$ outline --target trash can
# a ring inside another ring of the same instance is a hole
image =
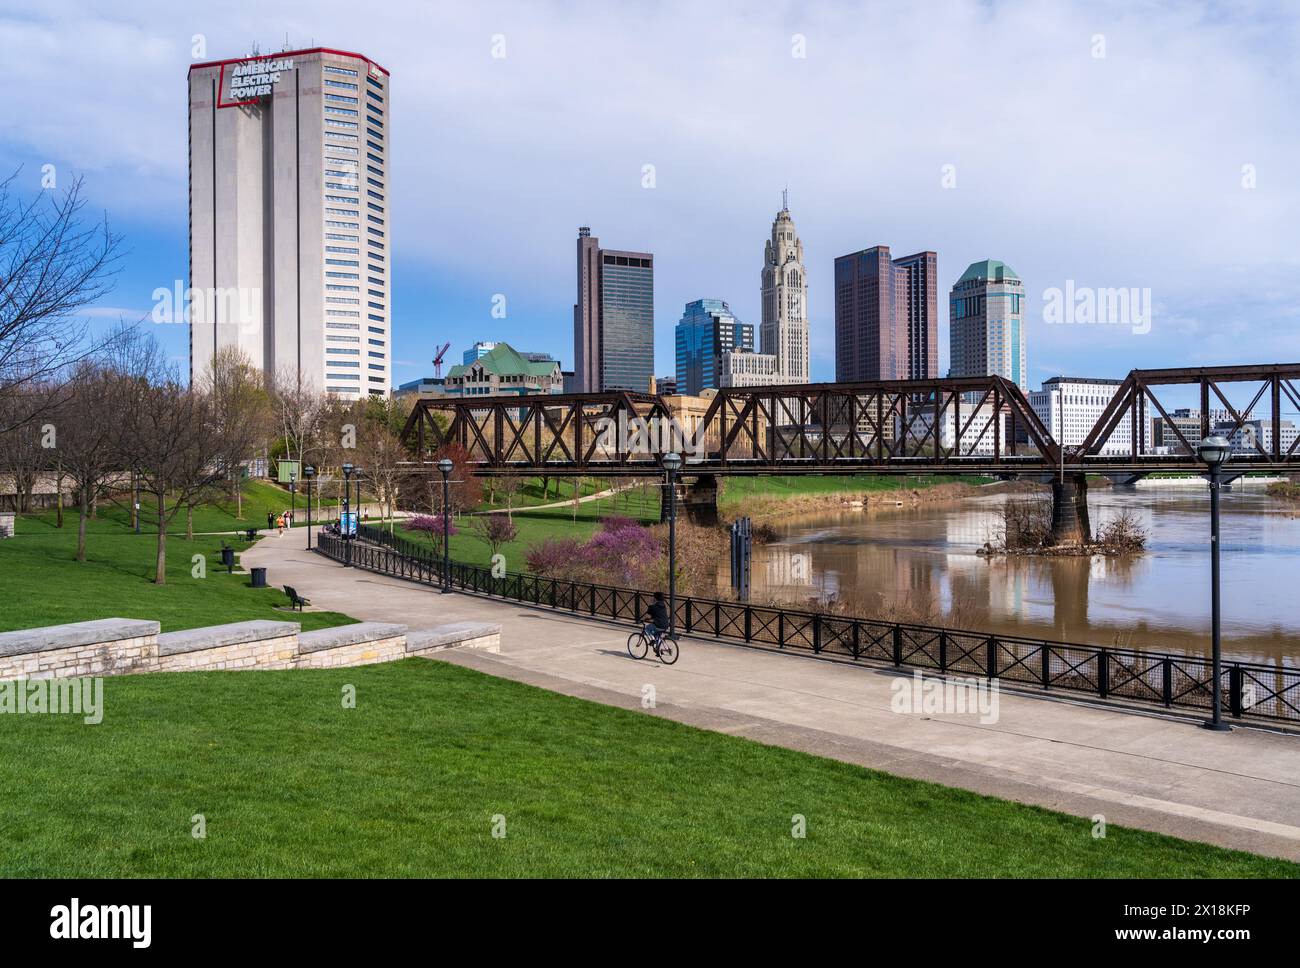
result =
[[[223,546],[221,553],[222,557],[222,565],[230,569],[232,569],[234,565],[234,552],[233,548]]]
[[[256,529],[251,527],[246,529],[246,538],[250,543],[255,539],[256,535]]]
[[[251,570],[251,587],[256,588],[263,588],[267,587],[266,574],[267,570],[266,567],[253,567]]]

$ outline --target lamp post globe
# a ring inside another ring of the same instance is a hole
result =
[[[1220,468],[1226,460],[1230,451],[1230,446],[1227,440],[1220,436],[1211,436],[1202,440],[1197,446],[1197,452],[1199,457],[1206,465],[1212,469]]]
[[[1208,436],[1197,445],[1197,455],[1209,468],[1211,509],[1211,580],[1212,668],[1211,674],[1212,718],[1202,726],[1213,731],[1230,731],[1232,727],[1222,721],[1222,660],[1221,637],[1220,564],[1220,506],[1221,468],[1228,458],[1231,449],[1228,441],[1220,436]]]

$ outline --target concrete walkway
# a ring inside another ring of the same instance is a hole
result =
[[[457,593],[443,595],[427,586],[340,566],[304,548],[305,529],[262,540],[242,555],[242,566],[266,565],[271,585],[292,584],[315,605],[370,620],[429,625],[460,619],[501,623],[501,654],[448,653],[443,660],[563,693],[626,708],[641,709],[644,686],[654,686],[654,715],[866,766],[1075,814],[1090,828],[1093,818],[1271,855],[1300,860],[1300,736],[1243,728],[1221,735],[1196,728],[1195,721],[1002,690],[997,723],[982,724],[978,715],[903,714],[891,711],[892,682],[912,675],[886,667],[853,665],[683,637],[679,663],[668,668],[651,659],[634,661],[624,651],[630,628],[549,610]]]

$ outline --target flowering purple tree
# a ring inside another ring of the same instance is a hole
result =
[[[621,585],[641,585],[648,575],[658,570],[661,553],[659,543],[648,529],[626,517],[611,517],[603,520],[599,530],[583,547],[582,561],[590,574],[602,576],[601,580]]]
[[[443,513],[428,515],[415,515],[408,519],[403,526],[405,530],[419,532],[428,535],[438,552],[442,553],[442,544],[445,526],[447,535],[454,535],[458,533],[458,529],[450,519],[446,519]]]
[[[526,566],[530,573],[551,578],[579,578],[580,560],[584,544],[575,538],[553,538],[545,539],[530,546],[525,555]]]

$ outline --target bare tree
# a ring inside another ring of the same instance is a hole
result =
[[[77,368],[70,383],[71,396],[60,412],[56,449],[62,470],[73,485],[79,507],[76,561],[86,561],[86,530],[95,502],[124,463],[117,447],[116,423],[121,406],[127,396],[119,382],[122,378],[94,364],[84,363]]]
[[[222,447],[210,398],[200,392],[183,387],[174,377],[156,385],[132,381],[128,401],[119,416],[119,447],[136,469],[143,489],[154,498],[157,527],[156,584],[166,584],[166,542],[168,525],[180,508],[191,506],[196,496],[224,480],[228,471],[221,459]]]
[[[504,499],[508,517],[512,520],[514,503],[518,500],[522,481],[519,477],[511,475],[495,479],[496,492]]]
[[[57,402],[59,395],[24,393],[56,379],[60,372],[91,355],[104,341],[90,338],[88,324],[78,312],[110,291],[119,265],[119,238],[110,232],[106,219],[92,224],[83,220],[82,181],[78,177],[62,195],[41,192],[27,202],[13,194],[16,173],[0,181],[0,398],[19,405],[5,407],[0,434],[23,425]]]
[[[44,412],[49,406],[50,394],[38,387],[26,387],[22,392],[0,399],[0,423],[13,423],[11,429],[0,433],[0,471],[11,480],[14,493],[15,509],[19,514],[32,511],[32,497],[39,474],[51,464],[50,452],[41,445],[48,436],[50,428],[30,421],[29,415]]]
[[[264,388],[261,374],[242,350],[236,347],[226,347],[217,352],[207,373],[202,376],[201,389],[210,399],[217,437],[223,452],[217,457],[227,469],[227,487],[236,502],[236,519],[242,519],[242,471],[245,461],[251,458],[259,444],[264,443],[272,427],[271,397]]]
[[[401,464],[411,456],[396,434],[384,423],[364,419],[358,431],[355,453],[358,464],[363,468],[366,480],[380,505],[380,513],[389,519],[391,533],[393,530],[393,517],[402,484],[409,472]]]
[[[316,444],[316,438],[328,411],[328,398],[317,390],[310,381],[303,382],[291,369],[285,368],[276,373],[269,389],[271,406],[277,433],[284,444],[287,460],[302,462],[305,454]]]

